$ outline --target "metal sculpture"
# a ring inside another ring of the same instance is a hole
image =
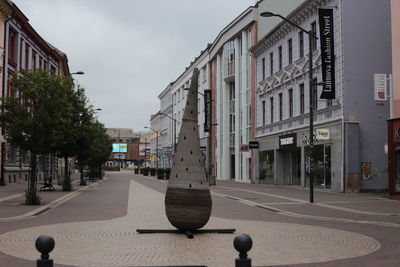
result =
[[[165,197],[165,202],[166,214],[171,224],[178,229],[183,231],[188,230],[195,230],[201,228],[208,222],[211,213],[212,203],[210,192],[208,187],[202,154],[200,148],[200,144],[197,113],[198,85],[198,69],[194,68],[192,76],[179,136],[173,159],[173,164],[169,181]]]

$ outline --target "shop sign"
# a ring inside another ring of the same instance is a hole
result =
[[[333,9],[324,9],[320,8],[318,11],[320,30],[320,37],[321,57],[322,79],[324,83],[322,93],[320,97],[322,99],[335,99],[335,65],[334,61],[335,57],[334,52],[334,40],[333,17]]]
[[[249,148],[252,149],[258,149],[259,147],[259,142],[257,141],[249,141]]]
[[[386,74],[381,74],[375,73],[374,76],[374,100],[377,101],[386,101],[387,99],[387,93],[386,95],[387,89],[387,78]]]
[[[330,140],[330,130],[328,129],[317,129],[316,132],[316,140],[321,141],[325,141]]]
[[[240,152],[248,152],[249,150],[249,145],[245,144],[244,144],[240,146]]]
[[[305,145],[309,144],[309,138],[307,133],[303,132],[301,135],[301,139],[304,145],[305,143]],[[316,136],[314,132],[313,137],[313,141],[315,142],[316,140]]]
[[[211,126],[211,89],[205,89],[204,92],[204,111],[205,117],[204,128],[204,132],[210,132]]]
[[[297,144],[296,143],[296,134],[290,134],[288,135],[280,136],[279,139],[279,149],[289,149],[296,148]]]
[[[371,162],[362,162],[361,165],[361,170],[362,178],[363,180],[367,180],[371,179]]]

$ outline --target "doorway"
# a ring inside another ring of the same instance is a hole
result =
[[[231,154],[230,163],[230,179],[235,179],[235,155],[233,154]]]
[[[331,145],[329,144],[327,145],[318,145],[314,146],[313,156],[314,166],[314,187],[318,188],[322,188],[326,189],[331,188]],[[306,186],[309,186],[309,163],[308,155],[309,147],[306,147],[305,152],[305,157],[307,160],[305,162],[306,166],[305,167]]]
[[[395,192],[400,192],[400,147],[397,147],[394,152],[394,164],[395,170],[394,174],[395,180]]]

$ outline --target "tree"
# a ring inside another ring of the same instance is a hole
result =
[[[26,204],[40,204],[40,200],[37,194],[36,186],[37,182],[36,169],[37,155],[52,153],[55,151],[57,142],[59,138],[58,134],[60,123],[70,118],[72,114],[71,92],[74,85],[72,78],[68,77],[54,76],[50,75],[48,71],[40,70],[32,72],[20,72],[13,75],[11,86],[11,92],[7,97],[3,97],[1,106],[4,110],[4,113],[0,115],[0,120],[4,126],[8,142],[14,145],[30,152],[30,174],[28,186],[26,193]]]
[[[89,105],[84,88],[78,87],[77,89],[72,91],[70,95],[70,101],[72,104],[72,115],[61,121],[57,128],[57,139],[56,149],[58,156],[64,159],[65,165],[63,191],[71,191],[72,189],[68,167],[68,158],[76,156],[82,148],[82,140],[87,127],[86,126],[91,124],[94,119],[93,116],[93,108]]]
[[[109,159],[109,156],[112,150],[112,141],[110,137],[106,134],[106,130],[103,124],[97,121],[93,121],[82,128],[83,129],[80,142],[80,147],[79,151],[77,155],[77,159],[82,170],[83,166],[89,166],[91,175],[93,175],[96,169],[100,178],[102,174],[101,165]]]

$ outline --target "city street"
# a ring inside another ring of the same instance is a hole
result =
[[[184,265],[233,266],[237,253],[233,247],[233,239],[237,234],[246,233],[253,238],[253,247],[248,254],[254,266],[288,265],[295,266],[397,266],[400,253],[400,202],[387,199],[383,196],[371,194],[346,194],[316,191],[314,204],[308,203],[309,193],[307,189],[288,187],[241,183],[230,181],[217,181],[217,186],[211,187],[213,203],[212,216],[205,229],[236,228],[236,234],[199,234],[190,239],[183,235],[170,233],[154,234],[138,234],[135,229],[173,229],[166,218],[164,208],[164,194],[167,185],[166,181],[135,174],[129,171],[107,172],[104,180],[89,184],[85,188],[75,184],[73,192],[41,192],[42,206],[22,206],[24,185],[12,185],[0,188],[0,267],[23,267],[36,266],[34,261],[40,256],[34,247],[35,238],[42,234],[49,234],[55,238],[55,248],[50,257],[54,259],[55,266],[147,266]]]

